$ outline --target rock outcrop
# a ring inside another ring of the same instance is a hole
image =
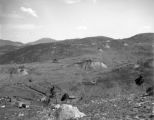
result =
[[[102,69],[106,69],[109,67],[107,65],[102,62],[98,61],[94,61],[90,59],[86,59],[88,60],[84,60],[80,62],[76,63],[79,67],[85,70],[93,70]]]

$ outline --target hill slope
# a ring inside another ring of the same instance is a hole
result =
[[[27,45],[33,45],[45,43],[49,43],[56,42],[56,40],[49,38],[42,38],[38,40],[33,42],[28,43]]]
[[[4,40],[0,39],[0,46],[12,45],[13,46],[19,46],[23,45],[23,44],[19,42],[15,42],[8,40]]]
[[[19,46],[6,45],[4,46],[0,46],[0,55],[2,55],[12,51],[16,50],[20,48]]]
[[[93,59],[99,59],[99,60],[104,62],[105,63],[109,66],[113,66],[121,64],[129,63],[133,62],[133,63],[138,61],[149,57],[150,59],[153,55],[153,46],[152,46],[154,39],[154,34],[150,33],[146,33],[148,34],[141,34],[134,36],[133,37],[121,40],[115,40],[110,38],[104,37],[90,37],[81,39],[77,39],[61,41],[52,43],[48,43],[40,44],[36,45],[26,46],[22,48],[8,53],[1,56],[0,57],[0,64],[7,64],[11,62],[12,61],[16,63],[24,63],[39,62],[51,60],[56,59],[62,59],[75,57],[82,56],[87,56]]]
[[[13,51],[18,49],[22,47],[24,44],[23,44],[19,42],[15,42],[8,40],[4,40],[0,39],[0,55]]]
[[[27,63],[43,61],[55,59],[61,59],[65,58],[72,57],[80,56],[86,54],[92,54],[97,52],[96,47],[98,43],[98,46],[101,42],[105,42],[106,38],[105,39],[99,38],[99,39],[96,37],[88,39],[87,38],[81,39],[68,40],[57,42],[51,43],[47,43],[35,45],[26,46],[18,50],[10,52],[4,55],[0,56],[0,63],[3,64],[10,63],[10,61],[13,61],[17,63]],[[92,43],[95,43],[95,45],[92,45]]]

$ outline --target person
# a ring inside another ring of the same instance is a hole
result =
[[[69,99],[69,95],[66,93],[61,97],[61,101],[67,101]]]
[[[56,96],[55,86],[54,86],[50,88],[50,98],[52,98]]]
[[[141,74],[139,77],[135,79],[135,81],[136,85],[140,86],[141,85],[144,83],[144,80]]]
[[[57,105],[57,99],[56,93],[55,86],[52,86],[50,89],[49,96],[48,94],[50,101],[50,103],[53,99],[56,100],[56,101],[55,101]],[[51,101],[51,99],[52,99],[52,100]]]
[[[146,92],[148,96],[154,96],[154,86],[152,87],[150,87],[146,89]]]

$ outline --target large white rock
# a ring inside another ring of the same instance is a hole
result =
[[[18,74],[19,74],[23,76],[29,75],[28,74],[28,70],[26,69],[19,69],[17,70]]]
[[[60,106],[59,110],[59,114],[58,119],[60,120],[75,119],[80,118],[86,116],[85,114],[79,111],[77,107],[73,107],[73,106],[68,104],[64,104]]]

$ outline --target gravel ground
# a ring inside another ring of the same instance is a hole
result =
[[[140,95],[131,94],[129,95],[123,96],[119,96],[115,98],[109,99],[98,98],[92,99],[85,103],[86,102],[82,102],[76,105],[80,111],[86,114],[86,117],[82,118],[79,119],[82,120],[150,120],[154,119],[154,97],[152,96],[148,96],[144,97]],[[0,120],[55,120],[55,116],[56,116],[55,110],[50,109],[50,108],[35,106],[31,106],[30,108],[20,109],[14,107],[10,105],[5,103],[5,105],[1,100],[0,107]]]
[[[79,106],[80,110],[85,112],[84,113],[88,116],[80,120],[152,120],[154,117],[154,98],[149,96],[145,97],[140,96],[136,96],[133,94],[132,94],[128,96],[120,96],[116,98],[112,99],[98,99],[92,100],[87,104],[85,104],[81,106]]]

